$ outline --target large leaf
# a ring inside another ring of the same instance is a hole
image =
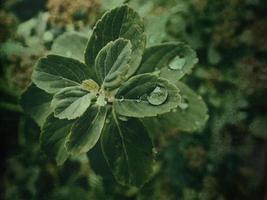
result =
[[[132,54],[132,58],[130,64],[130,68],[127,74],[127,77],[130,77],[136,70],[140,63],[141,59],[145,46],[145,41],[146,39],[144,33],[144,27],[143,22],[136,12],[132,9],[125,5],[114,9],[106,13],[98,22],[94,28],[93,33],[88,43],[85,54],[85,60],[86,64],[92,67],[94,66],[94,62],[97,55],[100,50],[109,42],[117,39],[121,37],[127,39],[131,41],[133,51]]]
[[[91,149],[97,142],[99,138],[103,128],[106,117],[107,111],[106,107],[92,107],[87,110],[83,116],[76,121],[71,130],[71,133],[66,144],[67,150],[72,154],[78,154],[85,153]]]
[[[143,74],[135,76],[130,79],[122,86],[118,90],[114,104],[115,111],[120,115],[131,117],[143,117],[154,116],[168,112],[179,105],[181,99],[177,87],[166,80],[155,75],[149,74]]]
[[[42,126],[46,119],[48,115],[52,112],[52,107],[51,109],[50,103],[52,99],[52,96],[44,91],[38,88],[33,84],[32,83],[22,95],[20,100],[20,104],[22,105],[24,111],[32,117],[36,122],[39,126]]]
[[[125,79],[125,77],[129,69],[129,64],[128,64],[131,58],[131,53],[132,53],[130,41],[120,38],[114,42],[112,41],[107,44],[99,53],[96,58],[95,67],[96,74],[101,83],[103,84],[104,88],[108,88],[112,89],[118,87]]]
[[[71,33],[67,33],[63,34],[56,39],[53,44],[51,48],[51,54],[62,55],[60,56],[68,57],[84,62],[84,53],[88,39],[83,35],[79,33],[73,32]]]
[[[195,51],[188,46],[183,43],[164,43],[159,45],[153,46],[145,50],[142,60],[138,73],[141,74],[155,71],[160,70],[160,76],[168,79],[169,80],[178,80],[182,78],[185,74],[189,74],[194,66],[198,61]]]
[[[151,134],[160,133],[168,131],[175,131],[177,130],[189,132],[197,131],[203,127],[208,119],[207,108],[202,98],[187,86],[181,82],[177,82],[176,85],[180,90],[182,98],[182,103],[175,109],[168,113],[158,116],[155,118],[147,118],[143,119],[144,123],[148,127]]]
[[[55,117],[59,118],[60,119],[70,119],[68,120],[74,119],[81,116],[87,109],[91,104],[91,100],[95,97],[95,95],[84,89],[80,86],[71,86],[73,87],[68,87],[62,90],[55,94],[51,103],[52,109],[53,107]]]
[[[47,155],[55,159],[59,165],[63,164],[66,159],[67,159],[69,155],[66,150],[65,145],[65,141],[67,137],[68,133],[69,134],[74,121],[66,120],[62,120],[55,118],[52,113],[47,119],[42,129],[40,141],[41,143],[41,147]]]
[[[41,58],[38,62],[34,69],[32,76],[32,80],[36,85],[38,87],[44,90],[49,93],[54,93],[58,92],[62,89],[67,87],[81,85],[82,81],[90,78],[90,74],[88,70],[86,65],[78,61],[73,59],[55,55],[50,55],[45,58]]]
[[[151,176],[153,172],[152,168],[153,162],[152,144],[150,139],[144,127],[141,122],[137,119],[131,118],[126,122],[122,121],[118,121],[115,114],[113,118],[106,126],[101,137],[101,143],[103,152],[106,159],[109,165],[116,180],[120,183],[124,185],[142,186],[146,182],[148,181]]]

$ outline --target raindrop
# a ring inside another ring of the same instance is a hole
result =
[[[189,106],[188,100],[186,96],[183,96],[182,101],[178,106],[183,110],[186,110]]]
[[[135,101],[138,103],[140,103],[142,99],[141,97],[137,97],[139,98]]]
[[[118,116],[118,118],[122,121],[126,121],[124,122],[128,121],[128,118],[124,116]]]
[[[124,97],[122,95],[121,98],[120,97],[119,102],[123,102],[124,101]]]
[[[155,105],[160,105],[164,103],[167,99],[168,95],[168,93],[166,89],[162,87],[156,86],[156,88],[148,95],[147,99],[150,104]]]
[[[169,68],[172,70],[182,70],[182,69],[184,66],[186,62],[186,59],[184,57],[176,56],[169,64]]]

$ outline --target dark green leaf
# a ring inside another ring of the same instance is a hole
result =
[[[140,63],[141,59],[145,46],[145,42],[144,27],[143,22],[136,12],[124,4],[123,6],[114,9],[106,13],[98,22],[94,28],[93,33],[88,43],[85,53],[85,61],[90,67],[94,66],[95,59],[98,53],[108,42],[113,41],[119,38],[122,38],[130,40],[132,45],[132,58],[130,64],[130,69],[127,74],[127,77],[131,76],[136,70]]]
[[[23,94],[22,94],[20,102],[25,112],[26,113],[30,115],[36,122],[39,126],[42,126],[46,119],[48,115],[52,112],[52,107],[51,109],[50,103],[52,99],[52,96],[44,91],[38,88],[33,84],[31,84]]]
[[[131,47],[132,47],[130,41],[121,38],[117,40],[109,42],[98,54],[96,58],[95,67],[95,71],[98,78],[105,88],[110,88],[112,89],[118,87],[125,79],[125,77],[129,69],[129,64],[128,64],[131,58],[131,56],[130,58],[132,52]]]
[[[52,113],[47,119],[42,129],[40,141],[41,143],[41,147],[47,155],[48,155],[56,160],[59,165],[63,164],[68,157],[69,155],[66,150],[65,145],[65,141],[69,133],[74,121],[66,120],[62,120],[55,118]]]
[[[62,90],[55,94],[51,103],[52,109],[53,107],[55,117],[59,118],[60,119],[74,119],[81,116],[87,109],[91,104],[91,100],[96,97],[95,96],[95,95],[84,89],[80,86],[71,86],[73,87],[68,87]]]
[[[36,85],[38,87],[44,90],[49,93],[55,93],[66,87],[81,85],[82,81],[90,78],[90,74],[88,70],[86,65],[78,61],[73,59],[55,55],[50,55],[45,58],[41,58],[38,62],[34,69],[32,76],[32,80]]]
[[[127,122],[119,121],[113,118],[105,127],[101,139],[102,150],[116,180],[120,183],[124,185],[141,186],[148,181],[151,176],[153,172],[152,165],[153,167],[153,161],[152,144],[150,139],[144,127],[141,122],[133,118],[128,120]]]
[[[151,134],[160,133],[172,130],[173,131],[179,130],[181,131],[192,132],[201,129],[205,124],[208,118],[207,108],[204,102],[200,96],[199,96],[187,86],[181,82],[177,82],[176,85],[180,90],[182,98],[182,101],[177,108],[168,113],[158,116],[155,118],[147,118],[143,119],[144,123],[148,127]]]
[[[178,106],[181,99],[177,87],[166,80],[155,75],[149,74],[144,74],[135,76],[130,79],[118,90],[114,104],[115,111],[120,115],[131,117],[143,117],[154,116],[168,112]]]
[[[188,46],[183,43],[162,43],[164,44],[157,45],[146,49],[144,53],[140,67],[138,71],[139,74],[157,71],[160,70],[160,76],[168,79],[169,80],[178,80],[182,78],[185,74],[189,74],[194,66],[198,60],[195,51]]]
[[[71,130],[71,133],[66,144],[67,150],[72,154],[78,154],[85,153],[95,146],[98,140],[102,131],[106,117],[107,111],[108,110],[104,107],[92,107],[87,110],[83,116],[76,121]]]

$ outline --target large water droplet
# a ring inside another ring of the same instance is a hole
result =
[[[153,105],[160,105],[162,104],[167,100],[168,94],[167,90],[165,88],[158,86],[147,96],[147,98],[148,102]]]
[[[184,67],[186,60],[184,57],[176,56],[169,64],[169,68],[173,70],[182,70],[183,66]]]

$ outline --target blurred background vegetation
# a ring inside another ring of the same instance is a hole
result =
[[[2,0],[0,12],[0,110],[0,128],[1,132],[0,147],[1,162],[0,169],[0,199],[15,200],[61,200],[86,199],[101,200],[244,200],[267,200],[267,31],[267,0],[128,0],[127,3],[144,17],[149,46],[166,41],[183,41],[189,44],[197,51],[199,62],[186,82],[203,97],[208,106],[210,115],[207,125],[201,130],[176,131],[172,130],[153,135],[157,153],[156,172],[152,180],[141,189],[123,187],[116,184],[96,148],[90,154],[90,162],[86,155],[71,159],[64,165],[59,167],[39,149],[39,128],[22,110],[19,104],[19,97],[30,81],[31,70],[37,59],[49,51],[54,40],[63,33],[76,31],[89,36],[96,21],[105,11],[125,2],[125,0]]]

